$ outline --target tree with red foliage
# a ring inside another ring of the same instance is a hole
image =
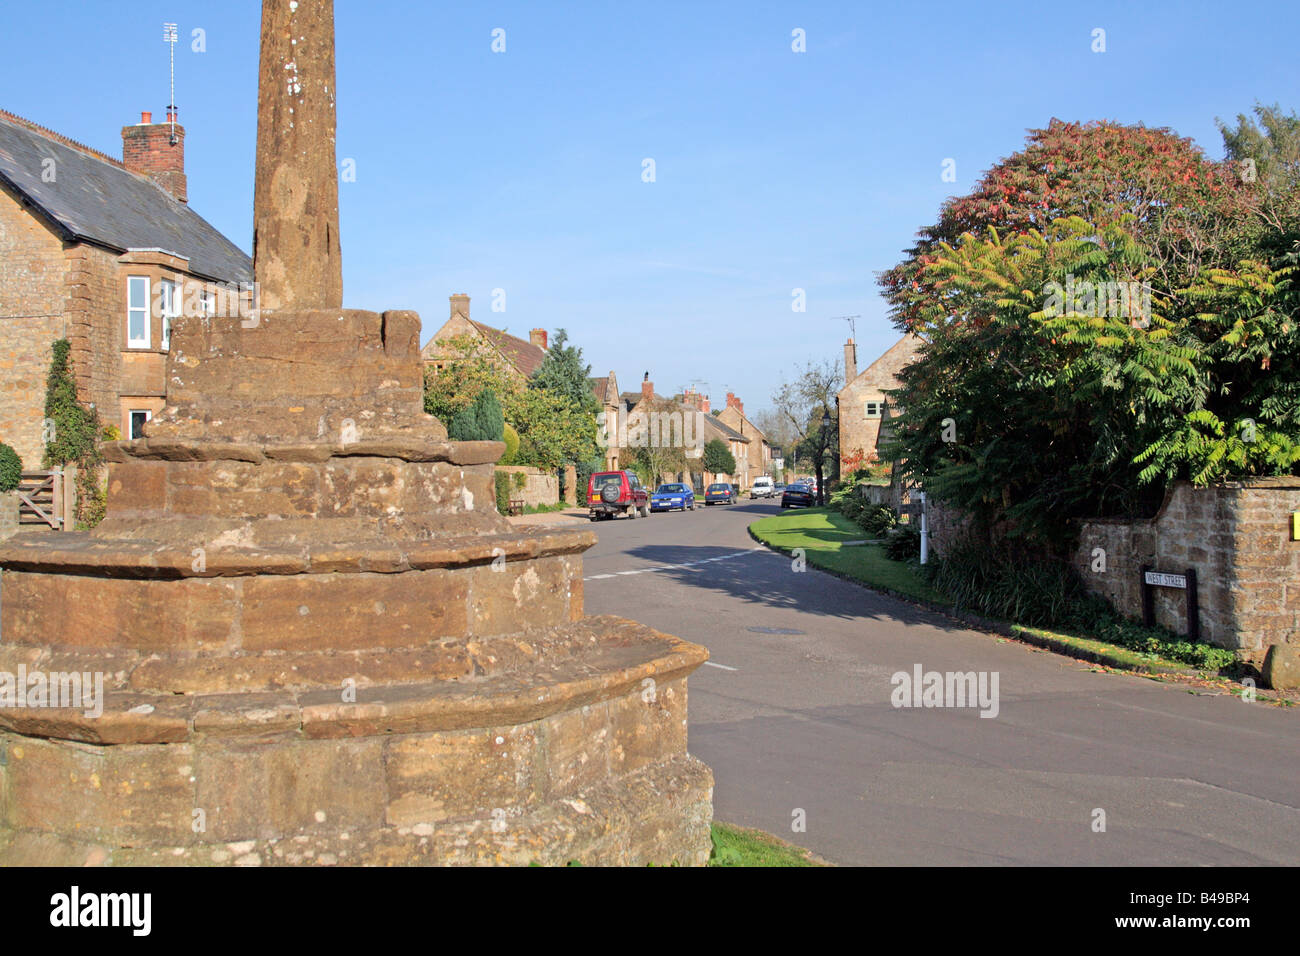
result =
[[[968,196],[949,198],[942,207],[938,222],[921,230],[905,260],[878,278],[888,300],[893,304],[895,323],[905,330],[914,328],[927,309],[944,310],[944,295],[925,266],[935,262],[943,242],[954,246],[965,232],[984,237],[991,226],[1007,239],[1034,230],[1046,234],[1054,221],[1076,215],[1101,230],[1130,215],[1130,232],[1153,255],[1155,292],[1172,297],[1203,266],[1230,266],[1241,251],[1236,238],[1253,195],[1230,164],[1208,160],[1192,141],[1170,131],[1103,121],[1068,123],[1053,118],[1046,129],[1031,130],[1025,148],[988,170]]]

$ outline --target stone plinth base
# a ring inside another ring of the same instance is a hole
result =
[[[111,660],[102,715],[44,708],[0,710],[0,864],[445,864],[468,863],[703,864],[710,852],[712,773],[686,752],[686,676],[708,656],[701,648],[617,618],[591,618],[564,628],[521,633],[479,651],[485,663],[502,662],[494,673],[477,678],[324,690],[304,674],[301,689],[240,693],[182,694],[140,693],[131,678],[150,661]],[[28,671],[71,662],[66,654],[26,649]],[[15,664],[20,650],[6,650],[5,667]]]

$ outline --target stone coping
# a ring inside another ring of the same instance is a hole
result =
[[[269,547],[209,548],[201,570],[196,570],[193,549],[187,545],[165,544],[147,540],[95,538],[85,533],[11,538],[0,546],[0,563],[6,570],[139,578],[175,578],[270,574],[283,575],[310,573],[401,573],[406,571],[465,567],[486,564],[503,555],[508,562],[584,552],[597,541],[594,531],[523,529],[502,534],[454,535],[424,539],[373,539],[361,542],[307,542]]]
[[[121,462],[132,460],[204,461],[235,461],[257,463],[276,461],[319,463],[333,458],[356,457],[372,457],[396,459],[411,462],[445,462],[457,465],[494,464],[504,452],[505,443],[492,441],[450,441],[423,434],[390,434],[362,437],[346,443],[336,441],[267,443],[263,442],[200,441],[158,436],[102,443],[101,450],[106,461]]]
[[[32,737],[61,739],[99,745],[182,743],[204,737],[265,737],[338,738],[481,729],[522,724],[626,694],[633,689],[686,677],[709,658],[707,649],[621,618],[598,616],[567,626],[580,633],[581,653],[534,658],[526,666],[480,678],[431,680],[355,687],[356,702],[344,702],[341,688],[202,694],[148,693],[130,689],[104,689],[102,713],[90,717],[80,708],[0,708],[0,729]],[[70,659],[33,654],[27,671],[39,670],[44,662],[66,666]],[[113,683],[119,687],[129,682],[129,673],[115,672]],[[95,670],[92,655],[82,655],[81,668]],[[218,658],[223,665],[238,666],[239,658]],[[100,666],[121,662],[104,657]]]

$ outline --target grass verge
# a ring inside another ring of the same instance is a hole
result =
[[[723,823],[713,822],[711,829],[714,849],[707,866],[714,867],[813,867],[830,865],[817,859],[811,852],[790,844],[762,831]]]
[[[933,604],[946,604],[942,594],[930,586],[912,566],[888,559],[881,544],[847,544],[847,542],[865,540],[866,534],[860,526],[841,515],[823,508],[797,509],[777,516],[760,519],[749,526],[750,535],[763,543],[788,554],[799,548],[810,565],[896,595]]]

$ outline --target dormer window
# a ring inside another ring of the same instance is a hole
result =
[[[149,278],[140,276],[128,276],[128,348],[150,348],[149,285]]]

